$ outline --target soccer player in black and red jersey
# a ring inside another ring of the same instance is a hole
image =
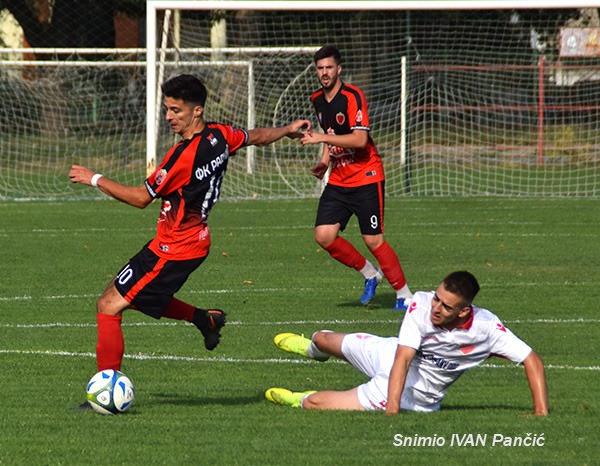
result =
[[[380,155],[369,133],[370,129],[367,105],[363,92],[356,86],[343,82],[340,77],[342,71],[340,51],[333,46],[324,46],[315,53],[314,60],[321,88],[310,97],[323,133],[307,131],[301,139],[302,144],[323,144],[322,160],[311,168],[313,176],[322,179],[331,165],[330,177],[320,199],[315,224],[315,241],[335,259],[343,264],[360,272],[366,281],[360,303],[368,304],[375,295],[376,287],[383,280],[382,273],[397,293],[393,310],[405,310],[412,296],[396,253],[384,238],[384,199],[385,177]],[[352,215],[356,215],[365,244],[378,262],[380,269],[371,264],[351,243],[339,235],[345,228]]]
[[[207,257],[210,245],[210,235],[207,220],[212,207],[218,200],[229,157],[244,146],[269,144],[285,136],[298,138],[302,129],[310,130],[310,121],[298,120],[285,127],[245,130],[219,123],[205,122],[203,115],[207,91],[202,82],[192,75],[180,75],[165,82],[162,86],[167,123],[182,138],[166,154],[163,161],[141,186],[125,186],[82,166],[72,165],[69,175],[71,182],[94,186],[113,198],[138,208],[144,208],[157,198],[161,198],[162,205],[158,220],[156,237],[143,247],[118,273],[97,301],[97,339],[96,355],[98,370],[112,369],[120,371],[124,350],[124,340],[121,328],[122,314],[126,309],[133,308],[157,319],[164,317],[192,322],[202,333],[206,349],[213,350],[218,344],[221,336],[220,331],[226,321],[225,311],[217,309],[201,309],[173,297],[190,275]]]

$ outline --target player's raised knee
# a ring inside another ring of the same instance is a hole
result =
[[[321,330],[314,333],[312,337],[312,341],[316,346],[320,350],[331,355],[338,356],[338,358],[341,353],[341,347],[343,339],[346,334],[343,333],[333,332],[329,330]]]

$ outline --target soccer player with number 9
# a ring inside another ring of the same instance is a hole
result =
[[[392,310],[405,310],[412,296],[396,253],[383,237],[384,200],[385,178],[381,157],[370,135],[369,119],[366,100],[360,88],[342,81],[340,76],[342,71],[340,51],[334,46],[324,46],[314,54],[315,70],[322,87],[310,97],[323,133],[307,132],[301,140],[302,144],[324,144],[321,160],[310,169],[315,177],[322,179],[331,165],[331,173],[319,203],[315,225],[315,240],[332,257],[348,267],[356,269],[364,276],[365,282],[361,303],[366,306],[374,297],[376,288],[384,276],[396,292],[396,300]],[[380,269],[371,264],[350,242],[339,235],[345,228],[352,215],[357,216],[364,242],[379,264]]]

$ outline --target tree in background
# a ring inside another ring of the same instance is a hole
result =
[[[133,16],[140,17],[144,15],[145,9],[145,0],[140,0],[0,0],[0,9],[7,8],[21,26],[28,44],[35,48],[110,48],[115,47],[115,30],[114,21],[115,13],[121,11]]]
[[[5,102],[0,103],[0,127],[2,127],[2,105],[11,108],[25,96],[35,112],[27,116],[34,127],[44,134],[66,134],[81,127],[95,126],[105,119],[112,120],[108,110],[100,105],[106,95],[118,97],[121,88],[126,87],[119,73],[109,68],[101,73],[92,73],[82,69],[68,76],[90,75],[93,79],[71,79],[61,75],[59,68],[45,69],[33,66],[23,68],[21,75],[3,75],[0,79],[0,84]],[[7,10],[19,24],[23,32],[23,43],[18,46],[37,48],[87,48],[95,49],[116,47],[118,34],[115,25],[124,14],[133,19],[120,28],[128,29],[145,16],[145,0],[0,0],[0,10]],[[78,54],[42,54],[24,53],[23,58],[27,60],[46,60],[50,59],[79,60]],[[88,60],[111,59],[111,54],[89,54],[84,57]],[[41,85],[44,89],[44,98],[39,98]],[[76,111],[85,113],[86,118],[82,118]],[[135,33],[139,34],[139,28],[135,27]],[[139,89],[131,91],[139,95]]]

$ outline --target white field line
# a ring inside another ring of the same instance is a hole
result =
[[[424,236],[431,237],[472,237],[476,235],[480,237],[500,238],[504,237],[509,238],[568,238],[572,237],[583,238],[599,238],[600,232],[594,233],[585,233],[581,232],[573,233],[559,233],[555,232],[541,233],[514,233],[498,231],[489,232],[478,230],[474,224],[474,230],[465,232],[450,232],[443,229],[423,231],[412,231],[405,226],[397,231],[390,231],[387,236],[415,237],[420,238]],[[244,237],[263,237],[267,238],[284,237],[294,237],[310,235],[313,227],[309,226],[288,226],[276,233],[276,227],[270,228],[264,232],[258,231],[258,228],[253,228],[243,234]],[[49,236],[54,237],[62,234],[75,235],[82,233],[71,230],[25,231],[14,231],[0,230],[0,236],[7,237],[32,233],[41,236]],[[223,230],[223,232],[233,230],[238,232],[244,229],[237,227]],[[101,231],[112,232],[113,230],[96,229],[97,232]],[[218,229],[211,229],[216,235],[220,234]],[[149,236],[152,236],[152,231],[148,230]],[[294,228],[299,231],[293,232]],[[419,226],[422,224],[417,224],[414,226]],[[133,234],[129,230],[128,234]],[[221,236],[225,237],[226,233]]]
[[[401,319],[330,319],[328,320],[310,320],[249,322],[241,321],[228,321],[226,326],[285,326],[308,325],[340,325],[373,324],[391,324],[398,325]],[[42,324],[0,324],[0,328],[27,329],[52,328],[96,328],[96,323],[79,323],[51,322]],[[506,324],[557,324],[600,323],[600,319],[573,318],[569,319],[549,319],[524,319],[502,320]],[[122,322],[122,327],[164,327],[186,325],[192,325],[185,322],[166,321],[135,322],[133,323]]]
[[[291,291],[287,288],[258,288],[250,285],[239,288],[198,290],[185,290],[181,294],[199,295],[238,294],[241,292],[262,293],[285,293]],[[12,296],[0,296],[0,303],[5,302],[33,301],[38,300],[84,299],[96,299],[100,296],[100,292],[96,293],[35,296],[28,295]],[[544,286],[558,287],[563,286],[571,287],[578,286],[585,286],[596,285],[591,280],[588,282],[580,282],[554,283],[548,282],[544,283],[538,282],[517,282],[509,284],[504,283],[500,284],[481,284],[482,288],[494,288]],[[312,288],[294,288],[294,291],[309,292],[314,292],[318,289]],[[352,286],[353,289],[360,289],[356,286]]]
[[[124,359],[156,361],[170,361],[187,362],[210,363],[260,364],[321,364],[316,361],[305,359],[272,358],[256,359],[225,357],[199,357],[167,355],[152,355],[139,353],[137,354],[125,354]],[[77,352],[41,350],[6,350],[0,349],[0,354],[9,354],[66,357],[95,358],[95,354],[89,352],[77,353]],[[600,371],[600,366],[578,366],[546,364],[545,368],[551,370],[571,370]],[[502,369],[512,369],[519,367],[516,365],[506,365],[484,364],[481,368]],[[337,359],[327,362],[335,364],[346,364],[345,362]]]
[[[155,231],[156,227],[151,227],[131,229],[108,227],[85,227],[81,228],[36,228],[32,229],[8,228],[4,228],[0,229],[0,233],[27,234],[51,234],[64,233],[69,235],[75,233],[86,233],[107,232],[111,233],[120,232],[151,232]],[[310,224],[302,225],[284,225],[260,226],[211,227],[211,231],[227,231],[231,230],[242,231],[287,231],[291,229],[313,230],[314,225]],[[414,222],[402,224],[410,226],[433,226],[437,227],[444,226],[464,226],[464,222],[457,222],[447,221],[442,223],[436,222]],[[542,221],[510,221],[506,222],[502,221],[501,225],[521,226],[544,225]],[[497,227],[499,220],[492,219],[488,221],[481,221],[472,223],[472,226],[488,225]],[[590,225],[586,222],[581,222],[580,225]],[[577,223],[570,223],[570,225],[577,225]]]
[[[506,233],[499,229],[500,226],[513,227],[523,226],[527,227],[544,225],[543,221],[506,221],[496,218],[491,218],[487,220],[474,221],[471,225],[472,232],[448,232],[446,227],[464,226],[464,222],[457,221],[433,222],[413,222],[403,223],[403,228],[397,232],[391,231],[387,234],[407,236],[420,236],[424,235],[431,236],[449,235],[454,236],[471,236],[475,234],[489,236],[513,236],[517,237],[592,236],[597,237],[599,233],[558,233],[554,232],[514,233]],[[55,228],[0,228],[0,236],[25,235],[55,236],[60,235],[77,235],[103,233],[113,234],[118,233],[152,234],[155,230],[155,225],[130,229],[111,227]],[[214,226],[210,229],[217,234],[234,231],[244,232],[244,236],[274,236],[289,235],[292,230],[299,232],[310,232],[314,228],[314,224],[301,224],[299,225],[268,225],[264,226],[256,225],[248,226],[241,225],[237,226],[221,227]],[[570,226],[595,226],[596,222],[588,221],[582,222],[571,222]],[[406,227],[425,228],[436,226],[435,230],[421,231],[415,231]],[[478,232],[479,228],[493,226],[494,232]],[[291,233],[294,237],[298,233]],[[264,215],[265,211],[259,211]]]
[[[600,371],[600,366],[578,366],[564,365],[548,364],[544,364],[544,369],[557,370],[577,370],[596,371]],[[513,365],[515,366],[507,365],[485,364],[479,367],[486,368],[490,368],[494,369],[501,368],[509,368],[514,367],[518,369],[519,365]]]
[[[267,364],[272,363],[277,364],[281,363],[286,364],[313,364],[318,362],[307,359],[294,359],[276,358],[254,359],[223,357],[200,357],[186,356],[164,355],[154,355],[138,353],[139,354],[125,354],[124,359],[140,360],[161,361],[206,362],[250,363],[263,364]],[[80,353],[76,352],[41,350],[6,350],[0,349],[0,354],[14,354],[25,355],[48,356],[70,357],[95,358],[95,353],[85,352]],[[344,364],[344,361],[332,361],[332,362]]]
[[[188,356],[134,354],[123,356],[128,359],[143,360],[162,360],[196,362],[213,362],[269,364],[308,364],[316,362],[310,360],[277,358],[253,359],[225,357],[212,357],[204,358]],[[259,322],[254,323],[239,321],[228,322],[228,325],[241,326],[250,326],[254,325],[263,326],[320,325],[388,324],[397,324],[399,320],[391,319],[368,320],[364,319],[341,320],[334,319],[330,320],[303,320],[293,321]],[[27,329],[50,328],[92,328],[97,326],[93,323],[73,323],[55,322],[44,324],[1,324],[0,328]],[[51,356],[76,357],[95,358],[95,353],[81,353],[62,351],[54,351],[12,350],[0,349],[0,354],[44,355]],[[600,319],[591,319],[575,318],[573,319],[532,319],[505,321],[505,323],[565,324],[574,323],[599,323]],[[141,327],[190,325],[186,323],[174,322],[138,322],[136,323],[123,323],[123,327]],[[553,365],[545,365],[547,369],[570,370],[581,370],[596,371],[600,370],[600,366],[589,366]],[[484,368],[505,368],[514,366],[503,365],[485,364]],[[335,360],[331,362],[344,364],[342,361]]]
[[[261,359],[255,359],[224,357],[201,357],[166,355],[153,355],[141,354],[125,354],[126,359],[159,361],[163,360],[191,362],[214,362],[252,364],[310,364],[318,362],[304,359],[269,358]],[[340,320],[334,319],[332,320],[308,320],[252,323],[238,321],[230,322],[226,325],[330,325],[335,324],[342,325],[365,324],[369,323],[376,324],[398,324],[397,320],[392,319],[372,320]],[[53,356],[94,358],[96,354],[87,352],[82,353],[62,351],[38,350],[14,350],[0,349],[0,354],[41,355]],[[57,322],[45,324],[1,324],[0,328],[91,328],[96,326],[92,323],[63,323]],[[522,320],[505,321],[505,322],[520,323],[565,324],[572,323],[599,323],[600,319],[528,319]],[[547,364],[545,369],[558,370],[575,370],[600,371],[600,366],[579,366]],[[189,324],[176,322],[141,322],[137,323],[124,323],[123,327],[179,326]],[[502,369],[517,367],[516,365],[506,365],[484,364],[483,368]],[[346,364],[344,362],[332,359],[332,363]]]
[[[286,288],[256,288],[252,286],[246,286],[239,289],[224,289],[202,290],[190,290],[180,293],[183,294],[200,294],[204,295],[213,294],[226,294],[230,293],[235,294],[242,292],[269,293],[284,293],[290,290]],[[96,299],[100,296],[99,292],[94,294],[79,294],[57,295],[48,295],[36,297],[28,295],[5,297],[0,296],[0,302],[21,301],[46,300],[73,299],[87,299],[92,298]],[[298,288],[293,291],[300,291],[313,292],[317,290],[310,288]]]

